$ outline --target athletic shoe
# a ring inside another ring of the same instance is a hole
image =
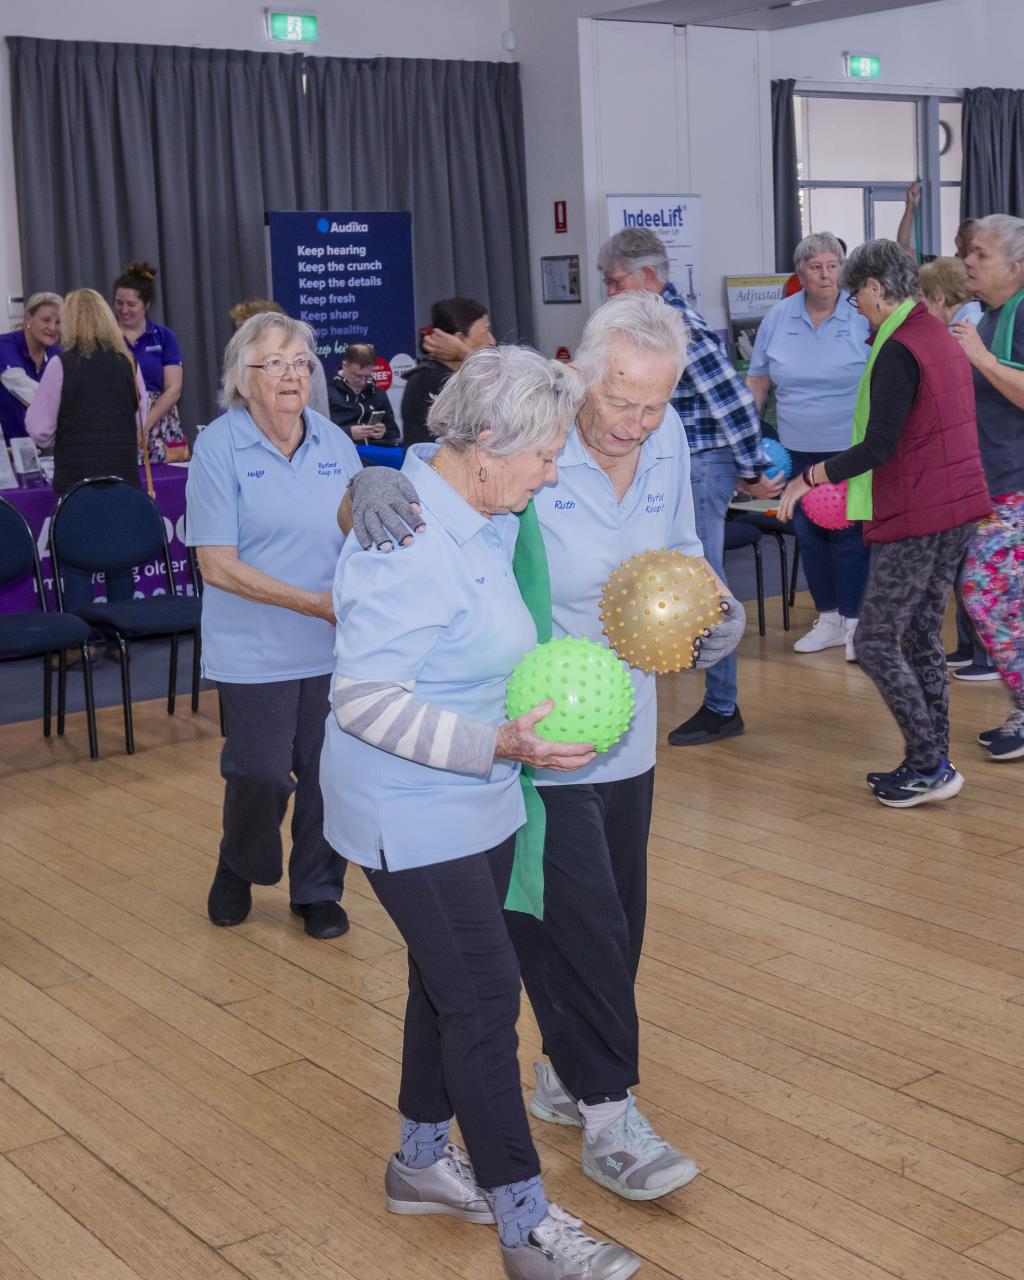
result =
[[[969,649],[965,650],[958,649],[945,655],[946,666],[951,669],[959,669],[964,668],[973,664],[973,651]]]
[[[509,1280],[626,1280],[640,1268],[641,1260],[637,1255],[621,1246],[593,1239],[582,1230],[582,1223],[553,1204],[549,1204],[547,1216],[531,1231],[526,1244],[516,1247],[499,1246],[505,1273]]]
[[[835,611],[820,614],[815,621],[811,630],[793,644],[793,650],[799,653],[809,653],[822,651],[826,649],[846,645],[846,621]]]
[[[1024,710],[1015,710],[1001,728],[994,732],[990,742],[986,744],[990,759],[1001,762],[1016,759],[1024,756]]]
[[[843,621],[845,628],[845,656],[847,662],[856,663],[858,660],[854,642],[854,638],[857,627],[858,619],[854,618],[848,619],[844,618]]]
[[[242,923],[250,913],[252,904],[251,884],[231,869],[221,857],[218,862],[214,880],[208,895],[208,914],[212,923],[220,927],[232,927]]]
[[[565,1088],[549,1063],[536,1062],[534,1066],[536,1081],[534,1090],[529,1103],[529,1111],[538,1118],[548,1122],[565,1126],[582,1127],[583,1122],[576,1102]]]
[[[668,735],[668,742],[674,746],[702,745],[745,733],[745,726],[737,706],[729,716],[718,713],[704,704],[697,712]]]
[[[923,774],[904,765],[892,778],[877,785],[874,789],[875,797],[883,804],[889,807],[913,807],[923,803],[948,799],[958,794],[964,785],[964,778],[948,760],[944,759],[932,774]]]
[[[972,663],[953,670],[953,678],[964,681],[976,682],[995,681],[1000,679],[999,673],[995,668],[980,664]]]
[[[886,772],[869,772],[866,776],[866,780],[869,787],[872,790],[880,784],[885,783],[891,783],[904,773],[907,767],[907,763],[905,759],[896,769]]]
[[[389,1212],[406,1215],[448,1215],[473,1223],[494,1224],[495,1217],[488,1201],[478,1184],[471,1164],[455,1144],[447,1144],[445,1157],[424,1169],[412,1169],[404,1165],[393,1154],[388,1164],[385,1176],[386,1204]]]
[[[614,1193],[631,1200],[648,1200],[658,1198],[689,1183],[698,1175],[699,1169],[693,1160],[681,1154],[655,1134],[649,1122],[639,1110],[631,1094],[622,1115],[592,1135],[584,1128],[582,1167],[584,1174]]]
[[[1002,726],[986,731],[978,732],[977,741],[983,746],[988,747],[996,736],[1005,733],[1012,733],[1017,731],[1018,727],[1017,717],[1022,714],[1020,711],[1014,710]]]

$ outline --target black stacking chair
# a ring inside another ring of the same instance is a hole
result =
[[[31,576],[34,580],[38,610],[0,615],[0,662],[43,656],[43,734],[48,739],[51,734],[52,708],[52,656],[58,656],[57,735],[62,736],[65,730],[67,649],[80,647],[90,756],[97,759],[98,751],[91,664],[88,648],[90,628],[80,617],[65,613],[48,611],[40,563],[34,535],[21,512],[5,499],[0,498],[0,588]]]
[[[129,641],[143,638],[170,637],[170,660],[167,706],[169,715],[175,712],[178,645],[180,634],[193,634],[191,708],[198,711],[200,655],[200,600],[177,595],[164,521],[154,501],[142,490],[115,476],[84,479],[64,492],[51,519],[50,538],[51,558],[60,606],[64,608],[61,567],[65,563],[92,572],[133,568],[157,559],[161,562],[166,589],[166,595],[121,602],[92,603],[74,611],[93,628],[111,637],[118,647],[124,715],[126,752],[135,752],[129,664]]]
[[[763,566],[760,543],[762,536],[761,531],[751,525],[736,520],[725,520],[725,552],[751,547],[754,555],[757,595],[759,635],[764,636],[766,632]]]
[[[779,551],[784,630],[790,630],[790,609],[794,606],[799,574],[800,558],[799,544],[796,540],[792,522],[780,522],[777,517],[763,512],[731,510],[728,520],[748,524],[774,539]],[[790,569],[786,536],[793,537],[793,561]]]

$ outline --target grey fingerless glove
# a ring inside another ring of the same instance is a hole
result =
[[[349,482],[348,489],[352,505],[353,531],[360,545],[367,550],[372,544],[382,549],[400,545],[425,527],[421,516],[414,506],[419,504],[419,496],[410,482],[396,469],[388,467],[368,467],[355,474]]]
[[[731,595],[721,597],[725,612],[722,621],[711,628],[706,635],[696,640],[697,656],[694,666],[698,669],[706,669],[731,654],[737,647],[744,633],[746,625],[746,616],[742,604]]]

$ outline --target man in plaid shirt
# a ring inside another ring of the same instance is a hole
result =
[[[720,340],[701,315],[688,305],[668,277],[669,263],[664,243],[651,231],[643,228],[625,228],[606,240],[597,259],[609,297],[628,290],[645,290],[660,294],[668,304],[680,310],[689,334],[688,358],[672,401],[683,423],[689,444],[696,527],[710,565],[724,579],[724,544],[726,512],[737,487],[758,498],[774,498],[784,486],[782,476],[771,480],[763,475],[768,465],[762,446],[759,415],[749,390],[730,362]],[[668,736],[672,745],[699,745],[743,733],[745,728],[737,703],[737,662],[735,652],[707,670],[703,706]]]

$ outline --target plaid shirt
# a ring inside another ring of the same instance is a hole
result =
[[[730,362],[721,341],[700,314],[688,306],[671,281],[664,288],[662,296],[667,303],[680,311],[689,335],[687,361],[672,401],[683,422],[691,452],[724,447],[731,449],[740,477],[753,477],[767,468],[769,462],[763,452],[759,416],[752,395]]]

